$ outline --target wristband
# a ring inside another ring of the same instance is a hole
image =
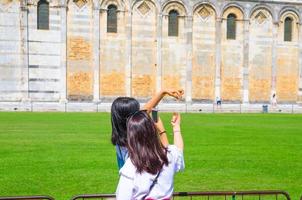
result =
[[[165,133],[167,132],[165,131],[163,131],[159,133],[160,136]]]

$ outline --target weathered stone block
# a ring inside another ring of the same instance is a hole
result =
[[[124,96],[126,95],[125,84],[125,73],[113,72],[108,74],[101,73],[100,76],[100,92],[101,96]]]
[[[92,73],[79,71],[81,72],[69,73],[67,78],[68,84],[67,83],[68,89],[67,87],[68,93],[68,98],[71,100],[90,100],[94,97],[92,96],[93,92],[93,77]]]

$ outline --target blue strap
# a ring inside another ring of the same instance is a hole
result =
[[[117,156],[118,168],[120,169],[124,166],[127,154],[127,149],[123,149],[118,145],[116,145],[116,152]]]

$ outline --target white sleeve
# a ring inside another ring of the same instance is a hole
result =
[[[168,149],[170,152],[172,154],[175,167],[174,168],[175,172],[183,171],[185,167],[183,152],[183,151],[179,149],[174,145],[169,145]]]
[[[127,177],[122,174],[121,173],[120,177],[116,192],[116,200],[130,200],[132,199],[133,187],[133,180],[128,177]]]

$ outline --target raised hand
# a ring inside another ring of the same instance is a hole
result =
[[[184,94],[184,90],[182,89],[173,90],[175,89],[168,89],[170,90],[165,90],[165,94],[166,94],[177,99],[181,99],[183,94]]]

